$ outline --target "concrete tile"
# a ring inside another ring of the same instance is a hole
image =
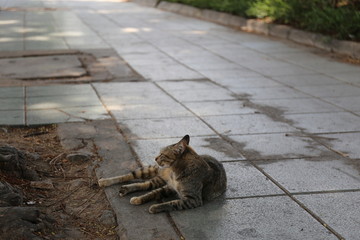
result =
[[[100,120],[107,119],[111,118],[107,111],[106,110],[103,106],[87,106],[83,107],[77,107],[58,109],[58,110],[69,115],[73,117],[80,118],[84,120]]]
[[[300,159],[294,159],[296,160],[272,161],[268,161],[261,163],[257,163],[262,169],[288,190],[291,192],[301,192],[326,191],[356,189],[360,189],[360,179],[359,172],[357,168],[359,164],[354,161],[338,160],[332,160],[328,159],[323,161],[316,161]]]
[[[358,131],[360,128],[360,124],[359,117],[349,113],[345,112],[339,112],[335,113],[301,114],[292,114],[286,115],[286,118],[290,119],[295,122],[295,126],[303,129],[311,133],[330,133],[345,132]]]
[[[42,86],[38,86],[26,87],[26,91],[27,97],[33,97],[52,96],[75,95],[94,95],[95,93],[90,84],[82,84],[80,85],[56,85]]]
[[[201,207],[192,210],[175,212],[171,213],[171,215],[186,239],[262,239],[266,240],[285,239],[327,239],[338,239],[330,233],[320,224],[288,197],[268,197],[266,198],[257,198],[233,200],[216,200]]]
[[[252,100],[253,103],[262,105],[263,106],[275,107],[284,111],[284,113],[311,113],[334,112],[339,112],[344,110],[320,100],[313,98],[295,98],[293,99],[278,99],[256,100]]]
[[[236,98],[232,96],[231,92],[226,90],[219,87],[218,88],[206,89],[200,89],[181,91],[172,91],[169,93],[179,101],[182,102],[188,102],[207,101],[232,100],[236,100]]]
[[[22,98],[0,98],[0,110],[23,110],[24,108],[24,99]]]
[[[276,87],[281,87],[282,85],[274,81],[269,78],[263,77],[235,77],[231,78],[227,78],[217,79],[216,82],[230,89],[230,90],[234,88],[255,88]]]
[[[319,135],[325,138],[330,138],[329,142],[325,143],[329,145],[334,149],[340,151],[349,155],[350,158],[355,159],[360,159],[360,148],[359,150],[360,142],[360,132],[357,132],[353,133],[345,133],[331,134]]]
[[[179,81],[166,81],[158,82],[158,85],[163,88],[167,91],[172,92],[172,91],[176,91],[185,90],[183,91],[192,90],[211,89],[219,89],[219,87],[210,81],[205,79],[201,79],[197,80]]]
[[[176,118],[156,119],[151,119],[123,120],[119,123],[121,128],[128,137],[132,139],[143,138],[145,139],[150,138],[157,138],[182,137],[187,134],[194,136],[214,135],[215,133],[205,124],[197,118],[189,117],[180,117]]]
[[[203,118],[204,120],[220,133],[229,135],[244,134],[272,133],[281,132],[290,132],[296,130],[287,124],[273,121],[268,117],[262,114],[252,114],[250,115],[245,115],[211,116],[207,116]]]
[[[324,98],[324,100],[350,111],[355,112],[359,112],[360,110],[360,96],[357,96],[353,95],[355,96],[345,97],[340,97]]]
[[[309,96],[301,92],[291,88],[287,87],[280,87],[258,88],[244,88],[238,87],[240,88],[234,88],[230,89],[241,97],[243,96],[250,95],[247,97],[254,99],[283,99],[304,98],[308,98]]]
[[[231,136],[231,139],[235,141],[244,146],[242,150],[246,154],[247,158],[256,159],[283,159],[292,158],[311,157],[330,156],[335,154],[321,145],[309,138],[292,135],[286,135],[282,133],[280,134],[261,134],[251,135]]]
[[[1,42],[0,45],[0,51],[23,51],[24,49],[24,44],[22,40],[15,40],[17,41],[5,42]]]
[[[255,110],[251,108],[246,107],[242,101],[236,101],[238,100],[233,101],[231,100],[229,101],[217,101],[195,102],[188,102],[184,103],[189,109],[199,116],[225,115],[244,114],[255,113]]]
[[[200,71],[201,74],[210,79],[216,82],[221,82],[222,79],[233,78],[255,77],[260,77],[262,76],[258,73],[257,72],[246,69],[235,69],[231,70],[226,70],[222,71],[216,70],[204,70]]]
[[[41,110],[33,110],[27,111],[27,120],[26,125],[36,125],[51,124],[58,123],[73,122],[77,122],[84,121],[83,119],[70,116],[58,110],[54,109],[43,109]]]
[[[93,85],[100,95],[103,95],[117,93],[121,94],[132,93],[136,93],[148,91],[149,92],[161,92],[161,88],[160,90],[154,83],[150,82],[112,82],[108,83],[94,83]]]
[[[109,105],[108,108],[112,113],[117,120],[126,119],[143,119],[156,118],[179,117],[184,117],[193,116],[193,114],[185,108],[178,103],[174,101],[168,101],[170,102],[156,103],[129,104],[124,105],[120,104],[116,105]]]
[[[360,212],[359,208],[353,206],[359,206],[360,202],[360,192],[348,192],[346,193],[316,194],[317,195],[301,195],[296,197],[316,214],[319,216],[327,223],[336,231],[344,237],[344,239],[359,239],[359,232]]]
[[[355,96],[359,96],[360,94],[360,87],[357,87],[346,84],[340,84],[335,85],[317,86],[312,86],[294,87],[297,89],[313,96],[320,97],[336,97]]]
[[[23,125],[25,124],[24,111],[22,110],[0,110],[0,125],[9,125],[14,126],[19,125]]]
[[[359,86],[360,86],[360,81],[359,72],[345,72],[343,73],[336,73],[332,74],[332,76],[341,81],[350,83],[355,84]]]
[[[68,45],[66,43],[63,39],[59,38],[51,38],[43,36],[38,36],[40,37],[34,37],[25,39],[24,46],[25,50],[45,50],[64,49],[69,49]]]
[[[24,88],[22,87],[1,87],[0,90],[0,98],[20,98],[24,97]]]
[[[144,91],[130,92],[132,91],[126,92],[118,92],[100,93],[101,98],[104,103],[108,107],[113,110],[122,110],[124,105],[147,104],[160,104],[158,105],[174,102],[172,98],[165,93],[161,91],[152,91],[142,90]]]
[[[198,79],[204,78],[203,76],[196,72],[182,65],[176,63],[172,64],[154,64],[158,60],[156,59],[151,60],[153,65],[142,65],[134,63],[128,60],[124,57],[133,68],[146,79],[149,79],[154,81],[175,80]]]
[[[221,139],[216,136],[200,137],[194,137],[190,135],[190,146],[200,155],[209,155],[215,157],[218,161],[235,160],[244,160],[244,157],[230,144]],[[150,139],[131,140],[131,143],[140,160],[146,165],[154,165],[155,163],[154,159],[159,153],[162,148],[175,143],[179,141],[182,136],[177,138]]]
[[[248,67],[256,71],[260,72],[265,75],[268,76],[274,77],[275,76],[297,75],[308,74],[315,73],[315,71],[310,70],[303,67],[298,66],[289,64],[288,66],[268,67],[269,66],[263,67],[254,67],[251,65]]]
[[[277,194],[284,194],[284,192],[274,184],[254,167],[250,164],[246,162],[227,162],[223,164],[226,172],[227,178],[227,190],[225,194],[225,198],[232,198],[251,197],[268,195]]]
[[[102,106],[102,104],[99,100],[95,93],[91,94],[83,95],[72,95],[54,96],[32,97],[28,98],[27,101],[27,109],[33,110],[36,109],[48,109],[61,108],[92,106]]]
[[[340,84],[341,82],[331,77],[325,75],[319,74],[303,74],[305,75],[276,76],[272,78],[283,83],[287,85],[294,86],[306,86],[325,85],[329,85]]]

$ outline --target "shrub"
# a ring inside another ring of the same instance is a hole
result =
[[[311,31],[327,34],[339,39],[360,40],[360,0],[166,0],[172,2],[177,2],[186,4],[201,8],[211,9],[230,13],[249,18],[266,18],[276,23],[287,24],[291,25],[295,27]]]

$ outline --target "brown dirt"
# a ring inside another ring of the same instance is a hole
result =
[[[0,145],[9,145],[38,157],[32,158],[30,165],[39,175],[42,180],[50,180],[53,184],[54,188],[49,190],[31,187],[30,181],[16,178],[5,173],[0,173],[0,180],[4,180],[23,191],[24,195],[24,205],[30,205],[40,208],[56,221],[53,228],[41,233],[36,233],[41,237],[45,239],[117,239],[116,228],[116,223],[107,223],[101,222],[100,218],[104,211],[111,209],[104,192],[96,183],[96,177],[94,173],[96,162],[100,160],[95,153],[91,160],[84,162],[71,162],[66,159],[66,153],[61,146],[57,135],[56,126],[51,126],[32,128],[6,128],[0,127]]]

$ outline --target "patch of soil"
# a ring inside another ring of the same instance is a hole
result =
[[[113,213],[107,200],[103,189],[98,187],[96,177],[94,171],[97,161],[100,161],[94,148],[92,154],[84,158],[75,159],[67,157],[70,153],[64,151],[57,136],[56,125],[33,128],[0,128],[0,146],[11,146],[23,152],[26,157],[26,165],[37,173],[40,178],[36,181],[32,181],[16,176],[10,172],[0,171],[0,182],[7,182],[23,194],[23,200],[20,206],[25,208],[30,206],[36,208],[53,220],[52,224],[48,225],[45,229],[34,233],[41,239],[117,239],[116,228],[117,224]]]

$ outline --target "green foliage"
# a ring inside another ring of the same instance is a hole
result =
[[[303,29],[330,35],[336,38],[341,39],[360,40],[360,0],[168,0],[166,1],[182,3],[205,9],[211,9],[230,13],[249,18],[265,18],[277,23],[288,24]]]

